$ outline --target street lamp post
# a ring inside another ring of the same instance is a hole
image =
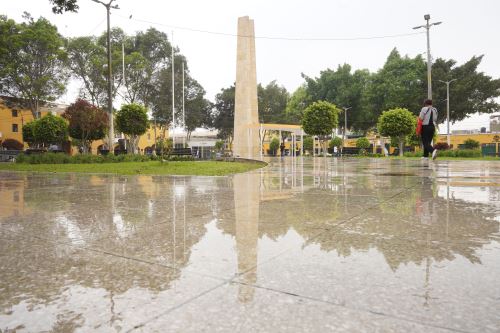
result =
[[[441,82],[446,84],[447,90],[447,99],[446,97],[447,105],[447,143],[449,147],[451,143],[450,136],[450,121],[449,123],[450,117],[450,103],[449,98],[450,100],[449,93],[449,89],[450,83],[451,83],[457,80],[458,79],[453,79],[449,81],[438,80]]]
[[[427,69],[428,91],[428,99],[432,99],[432,81],[431,77],[432,61],[430,49],[430,27],[432,26],[441,24],[442,22],[429,23],[430,18],[430,14],[427,14],[423,16],[426,21],[426,24],[421,26],[414,27],[413,29],[417,29],[424,28],[426,29],[427,41]]]
[[[109,138],[109,150],[111,153],[113,149],[114,137],[114,126],[113,115],[112,84],[112,68],[111,49],[110,44],[111,40],[110,33],[110,8],[119,9],[118,5],[111,5],[116,0],[111,0],[107,3],[103,2],[99,0],[91,0],[101,4],[106,8],[107,12],[107,45],[108,67],[108,85],[107,89],[108,97],[108,102],[109,124],[109,130],[108,134]]]

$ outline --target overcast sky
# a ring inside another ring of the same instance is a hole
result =
[[[210,100],[224,87],[231,85],[235,80],[236,52],[236,37],[190,31],[183,28],[235,34],[237,29],[237,17],[247,15],[255,20],[256,37],[315,38],[350,38],[383,36],[415,33],[412,27],[425,24],[423,15],[429,13],[432,21],[444,21],[441,25],[431,28],[431,53],[433,57],[452,58],[462,63],[475,55],[485,54],[480,70],[495,78],[500,77],[500,45],[499,41],[500,23],[500,0],[376,0],[211,0],[179,0],[175,1],[149,0],[116,0],[121,9],[113,11],[111,22],[113,26],[120,26],[128,35],[152,26],[169,34],[174,30],[174,43],[187,58],[192,76],[200,82],[207,91],[207,96]],[[355,69],[366,68],[374,72],[383,65],[390,51],[396,46],[401,53],[411,56],[426,52],[425,33],[403,37],[367,40],[339,41],[302,41],[256,39],[257,73],[258,81],[264,84],[275,80],[292,92],[303,83],[301,73],[311,76],[318,76],[320,71],[329,68],[336,68],[339,64],[348,63]],[[52,14],[48,0],[17,0],[2,3],[1,13],[20,22],[23,11],[29,11],[34,17],[43,16],[52,21],[64,36],[100,35],[106,27],[105,7],[90,0],[79,0],[79,13]],[[473,117],[453,128],[476,128],[487,125],[488,115]],[[77,87],[72,85],[61,101],[70,102],[76,98]]]

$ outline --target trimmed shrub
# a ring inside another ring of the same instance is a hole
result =
[[[22,143],[14,139],[7,139],[3,141],[1,145],[2,147],[8,150],[23,150],[24,146]]]
[[[339,148],[343,145],[343,141],[342,138],[336,136],[332,138],[329,143],[329,148],[333,148],[332,149],[335,147]]]
[[[279,139],[274,137],[271,141],[269,147],[270,153],[271,151],[271,155],[275,156],[280,146],[280,142]]]
[[[449,157],[470,158],[474,158],[481,157],[482,155],[480,150],[474,149],[464,149],[462,150],[447,150],[439,151],[438,154],[438,158],[441,157]],[[422,157],[424,152],[420,151],[418,152],[412,153],[414,152],[408,152],[403,155],[406,157]]]
[[[440,151],[449,150],[450,148],[448,144],[446,143],[448,142],[439,142],[434,145],[434,148],[440,150]]]
[[[368,139],[365,137],[361,137],[356,140],[356,147],[358,148],[365,149],[365,150],[369,148],[370,147],[370,143]]]
[[[466,149],[479,149],[480,145],[480,142],[473,139],[468,139],[464,141],[463,148]]]

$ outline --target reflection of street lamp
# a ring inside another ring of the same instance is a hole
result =
[[[442,22],[429,23],[430,18],[429,14],[424,15],[424,17],[426,21],[426,25],[419,26],[412,28],[415,29],[426,28],[427,40],[427,67],[428,89],[428,99],[432,99],[432,91],[431,72],[432,64],[430,48],[430,38],[429,33],[431,25],[432,26],[441,24]]]
[[[449,93],[449,89],[450,83],[455,81],[458,79],[453,79],[449,81],[438,80],[441,82],[446,84],[447,90],[447,99],[446,97],[447,105],[447,143],[449,147],[450,145],[450,126],[449,122],[450,116],[450,110]]]

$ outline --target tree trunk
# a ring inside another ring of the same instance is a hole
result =
[[[403,137],[401,138],[400,136],[399,141],[399,155],[400,157],[404,156],[404,144],[405,138]]]

